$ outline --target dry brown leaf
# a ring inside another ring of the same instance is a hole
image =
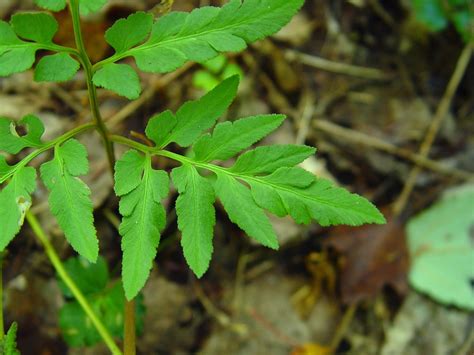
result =
[[[408,270],[408,254],[406,246],[403,224],[398,220],[387,218],[389,222],[385,225],[370,225],[357,228],[341,227],[335,228],[323,244],[332,247],[341,254],[340,290],[343,302],[351,304],[373,297],[386,285],[392,286],[397,292],[404,294],[408,289],[406,278]]]

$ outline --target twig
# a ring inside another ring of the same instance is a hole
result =
[[[356,303],[349,306],[345,312],[343,317],[337,328],[335,333],[331,341],[330,346],[331,350],[335,352],[345,335],[354,317],[355,313],[357,309],[357,303]]]
[[[243,286],[245,277],[245,271],[248,264],[250,258],[248,254],[240,254],[237,265],[234,286],[234,293],[232,303],[232,308],[234,312],[240,312],[242,303]]]
[[[332,61],[319,57],[303,53],[293,50],[287,50],[285,53],[285,58],[291,62],[297,61],[303,64],[334,73],[358,77],[367,79],[380,80],[390,80],[393,76],[393,75],[378,69],[357,66],[339,62]]]
[[[315,111],[315,99],[311,93],[307,92],[304,96],[302,106],[302,111],[301,118],[299,122],[298,129],[296,137],[296,144],[304,144],[306,140],[309,133],[309,129],[311,122],[313,116]]]
[[[468,335],[463,343],[456,352],[455,355],[464,355],[469,354],[469,351],[473,349],[472,348],[474,344],[474,330],[470,330]],[[470,322],[470,325],[472,325],[472,322]]]
[[[471,57],[474,44],[471,43],[466,45],[459,58],[444,95],[439,105],[423,142],[420,148],[418,155],[423,158],[427,158],[431,149],[432,145],[443,122],[448,113],[453,98],[463,77]],[[418,176],[423,168],[419,165],[413,168],[409,175],[402,191],[398,198],[395,202],[393,208],[394,215],[400,215],[406,206],[411,193],[415,186]]]
[[[313,124],[315,128],[328,134],[342,138],[346,142],[350,142],[361,145],[380,150],[407,160],[411,161],[419,166],[433,171],[437,173],[457,178],[463,180],[474,180],[474,174],[466,171],[445,166],[445,165],[429,159],[419,154],[413,153],[407,149],[400,148],[383,140],[358,131],[342,127],[326,120],[316,119]]]
[[[247,335],[248,329],[245,324],[233,322],[232,318],[227,314],[217,308],[207,296],[202,289],[199,283],[195,282],[194,284],[194,288],[196,296],[203,306],[208,314],[212,316],[220,325],[231,330],[235,333],[241,336]]]

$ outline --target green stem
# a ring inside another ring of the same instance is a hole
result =
[[[135,312],[135,300],[126,301],[125,306],[125,314],[124,335],[124,355],[136,355],[136,335]]]
[[[93,82],[93,76],[94,72],[93,67],[85,47],[82,35],[78,0],[70,0],[70,5],[69,7],[73,23],[74,36],[78,52],[78,55],[85,72],[91,111],[98,131],[102,138],[106,149],[110,170],[113,177],[114,173],[115,158],[113,144],[108,138],[109,133],[100,112],[97,95],[96,88]]]
[[[109,349],[114,355],[122,355],[122,353],[115,343],[112,337],[104,325],[96,315],[91,306],[85,297],[67,272],[62,262],[44,231],[41,227],[36,217],[31,212],[27,212],[26,218],[33,231],[43,246],[47,255],[56,271],[66,285],[70,290],[101,336]]]
[[[150,147],[125,137],[117,135],[110,135],[109,138],[111,141],[124,145],[128,146],[142,152],[147,153],[156,154],[158,148],[154,147]]]
[[[82,36],[79,8],[78,0],[70,0],[70,4],[69,8],[72,16],[75,39],[79,53],[79,57],[86,74],[86,78],[91,111],[98,131],[102,137],[107,154],[111,174],[114,178],[115,158],[113,143],[109,138],[109,132],[102,118],[99,107],[96,88],[93,82],[93,77],[95,70],[87,53]],[[135,328],[136,329],[135,321],[134,302],[125,300],[124,348],[127,355],[134,355],[136,352]]]
[[[72,130],[67,132],[59,137],[41,146],[36,150],[32,152],[14,166],[12,170],[1,178],[0,179],[0,185],[6,181],[14,175],[18,170],[27,165],[34,159],[43,153],[68,140],[83,132],[91,129],[96,127],[95,123],[88,123],[77,127]]]
[[[110,140],[120,144],[125,145],[140,151],[147,154],[157,155],[169,158],[184,164],[190,164],[200,168],[206,169],[217,173],[222,172],[227,174],[232,175],[238,178],[242,178],[247,177],[241,175],[232,173],[227,169],[223,167],[203,162],[196,161],[185,156],[168,151],[160,149],[156,147],[150,147],[145,145],[122,136],[112,135],[108,137]]]

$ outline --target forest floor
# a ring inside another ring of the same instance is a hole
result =
[[[415,23],[407,1],[357,0],[307,0],[303,10],[279,34],[251,46],[247,52],[228,56],[223,61],[243,71],[239,97],[224,120],[264,113],[284,113],[289,117],[283,127],[263,143],[305,144],[317,147],[317,155],[304,163],[305,168],[371,200],[383,211],[389,223],[379,226],[323,228],[315,224],[301,227],[286,219],[272,219],[282,246],[277,253],[252,244],[228,219],[218,206],[213,259],[208,273],[199,281],[191,274],[182,255],[173,207],[176,193],[167,202],[168,222],[151,277],[143,291],[145,311],[143,333],[138,339],[139,354],[311,354],[404,354],[474,354],[473,314],[435,301],[411,287],[408,278],[412,265],[406,234],[408,222],[454,187],[473,183],[474,170],[474,61],[461,72],[456,92],[446,92],[466,45],[453,28],[431,34]],[[6,322],[18,321],[21,354],[108,354],[103,345],[69,350],[58,327],[58,313],[64,302],[53,268],[27,227],[9,248],[4,267]],[[144,91],[140,99],[131,102],[99,89],[101,110],[113,132],[143,132],[148,119],[158,112],[179,107],[185,101],[203,95],[203,88],[221,75],[199,64],[190,64],[170,75],[141,75]],[[63,85],[33,83],[31,71],[0,80],[0,116],[19,118],[33,112],[46,122],[46,137],[53,137],[76,124],[90,119],[83,76]],[[82,136],[90,148],[91,172],[85,180],[92,189],[102,254],[108,262],[113,277],[119,277],[121,252],[117,228],[117,205],[99,135]],[[87,19],[85,39],[94,62],[112,54],[103,39],[104,31],[117,19],[138,10],[149,10],[157,0],[111,0],[102,13]],[[36,194],[33,210],[51,236],[63,259],[73,256],[48,210],[44,189]],[[32,0],[4,0],[0,6],[0,16],[7,20],[15,11],[33,9]],[[56,14],[62,28],[57,38],[61,44],[74,44],[67,11]],[[189,11],[196,6],[216,4],[220,1],[175,0],[173,10]],[[162,169],[171,168],[165,160],[156,162]],[[429,152],[419,151],[423,143]]]

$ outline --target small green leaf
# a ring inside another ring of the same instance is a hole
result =
[[[164,73],[171,72],[176,70],[186,63],[186,56],[181,52],[176,49],[172,48],[162,48],[158,47],[150,50],[144,51],[139,52],[134,56],[136,61],[137,67],[144,72],[155,73]]]
[[[232,157],[241,151],[249,147],[269,134],[281,125],[285,118],[285,115],[260,115],[241,119],[234,122],[226,122],[218,124],[214,130],[212,136],[209,134],[204,135],[195,143],[194,147],[195,159],[199,161],[225,160]]]
[[[20,353],[17,348],[16,340],[17,334],[17,323],[13,322],[15,323],[12,323],[7,333],[4,337],[0,342],[0,354],[5,355],[20,355]]]
[[[71,245],[78,253],[91,262],[95,262],[98,255],[98,241],[94,224],[93,211],[93,207],[88,186],[81,180],[77,177],[87,173],[89,166],[87,158],[87,152],[84,146],[76,140],[72,139],[55,149],[55,156],[53,160],[42,165],[41,168],[41,177],[44,183],[50,192],[49,199],[50,210],[57,219],[59,225],[64,232],[66,238]]]
[[[199,70],[194,73],[193,78],[193,85],[196,87],[205,91],[209,91],[215,88],[220,82],[219,78],[217,77],[213,74],[207,71],[203,70]]]
[[[102,7],[106,4],[108,0],[80,0],[79,4],[80,6],[80,11],[81,15],[90,15],[88,14],[93,13],[97,12],[102,9]]]
[[[25,39],[44,44],[51,44],[54,36],[58,30],[58,24],[55,18],[49,14],[37,12],[38,13],[19,13],[12,16],[11,22],[13,29],[18,36]]]
[[[297,167],[281,167],[271,174],[267,176],[260,177],[261,180],[266,182],[300,188],[305,188],[309,186],[314,182],[315,176],[311,173],[301,168]]]
[[[138,12],[131,15],[126,19],[121,19],[115,22],[113,26],[107,30],[105,37],[108,43],[115,49],[116,53],[121,53],[146,40],[151,31],[153,20],[153,15],[145,12]]]
[[[59,53],[57,54],[43,57],[38,63],[35,68],[35,74],[34,79],[38,82],[62,82],[67,81],[72,79],[80,68],[80,64],[67,53]]]
[[[94,76],[93,79],[94,84],[112,91],[131,100],[138,98],[141,92],[140,80],[138,75],[132,67],[126,64],[119,64],[109,63],[97,71]]]
[[[63,10],[66,6],[66,0],[35,0],[36,5],[47,10],[53,11],[57,12]]]
[[[222,51],[237,52],[246,48],[248,43],[254,42],[276,32],[284,26],[299,9],[303,5],[304,0],[238,0],[231,0],[221,8],[213,7],[204,7],[196,9],[190,13],[173,12],[158,19],[153,25],[151,35],[146,42],[130,50],[126,54],[135,58],[138,68],[146,72],[168,72],[177,69],[189,60],[202,63],[217,56]]]
[[[35,54],[38,49],[33,43],[25,42],[18,38],[11,27],[7,22],[0,20],[0,76],[7,76],[15,73],[22,72],[31,68],[35,60]]]
[[[182,234],[181,243],[186,261],[197,277],[200,277],[208,270],[213,250],[212,240],[215,222],[215,210],[213,205],[215,201],[214,189],[210,183],[205,178],[201,177],[195,168],[190,165],[184,165],[181,167],[175,168],[172,173],[172,179],[179,192],[179,196],[176,202],[176,210],[178,218],[178,226]]]
[[[416,289],[429,295],[440,302],[474,311],[474,290],[472,284],[474,277],[474,247],[472,241],[472,235],[474,223],[474,184],[455,188],[447,193],[434,205],[410,220],[407,226],[408,246],[411,256],[411,266],[409,274],[409,281]]]
[[[78,347],[93,346],[102,342],[102,338],[80,305],[75,301],[69,301],[60,309],[59,318],[59,325],[63,337],[66,343],[71,347]],[[87,299],[95,313],[102,321],[112,336],[119,339],[123,338],[124,319],[123,312],[125,305],[125,299],[123,290],[120,284],[118,283],[113,286],[104,289],[99,293],[89,295]],[[141,334],[143,330],[145,310],[143,303],[143,297],[140,295],[136,300],[136,321],[137,333]]]
[[[217,174],[217,180],[215,186],[216,193],[228,214],[231,221],[239,226],[246,234],[259,242],[263,245],[274,249],[278,249],[278,241],[276,235],[268,218],[264,211],[255,202],[249,189],[233,178],[225,174]]]
[[[372,203],[360,196],[353,194],[342,188],[335,187],[330,181],[318,178],[308,187],[303,186],[308,182],[303,176],[297,180],[285,179],[285,174],[289,173],[285,169],[283,174],[277,170],[275,174],[265,177],[241,177],[252,187],[252,193],[257,203],[262,207],[279,216],[289,214],[297,223],[308,224],[313,218],[322,226],[326,226],[342,224],[357,226],[367,223],[383,224],[386,220]],[[273,208],[279,199],[287,212],[282,214],[280,209]],[[299,184],[304,181],[303,185]]]
[[[1,47],[0,53],[1,53],[5,50],[4,46],[12,45],[16,45],[24,43],[24,42],[19,39],[11,27],[8,23],[2,20],[0,20],[0,49]]]
[[[107,2],[107,0],[79,0],[80,9],[81,15],[87,15],[99,11]],[[35,0],[35,2],[38,6],[51,11],[60,11],[65,8],[67,3],[66,0]]]
[[[463,10],[454,12],[451,17],[451,19],[455,27],[458,32],[463,38],[466,43],[468,43],[474,39],[474,30],[472,30],[474,23],[474,9],[471,4],[471,10],[467,8]],[[467,3],[465,6],[469,6]]]
[[[0,180],[4,179],[4,177],[13,171],[14,167],[7,164],[5,157],[2,155],[0,155]]]
[[[147,156],[145,160],[140,160],[137,156],[137,152],[125,154],[116,164],[116,175],[119,179],[116,188],[120,197],[120,212],[123,217],[119,231],[122,237],[122,249],[123,253],[122,270],[122,280],[127,300],[133,299],[143,287],[149,275],[160,239],[160,233],[166,223],[166,213],[160,201],[169,194],[169,178],[167,172],[152,170],[150,157]],[[132,166],[142,173],[137,184],[137,175],[133,173],[128,181],[123,175],[130,173],[128,168]],[[136,185],[137,186],[127,194],[121,194]],[[143,162],[140,167],[139,161]]]
[[[109,281],[109,273],[106,261],[101,257],[98,258],[96,263],[92,263],[81,257],[74,257],[64,261],[64,266],[67,272],[74,281],[76,285],[83,294],[87,296],[88,295],[101,292],[105,289]],[[62,280],[59,280],[59,285],[64,296],[70,298],[74,298],[73,294],[67,286]]]
[[[42,146],[41,138],[44,132],[44,126],[40,119],[32,115],[27,115],[18,122],[5,118],[0,118],[0,151],[4,151],[8,153],[15,154],[26,148],[37,148]],[[26,130],[26,134],[21,131]]]
[[[138,187],[141,182],[145,164],[146,160],[145,156],[133,150],[130,150],[123,155],[121,159],[117,161],[115,169],[115,191],[118,196],[122,196],[127,194]]]
[[[311,147],[301,145],[275,145],[271,146],[263,146],[247,152],[239,156],[234,166],[230,170],[236,173],[248,175],[253,175],[265,173],[271,173],[281,167],[290,167],[298,164],[315,154],[316,149]]]
[[[4,77],[8,76],[12,74],[19,73],[30,69],[33,65],[35,58],[36,49],[32,47],[26,47],[22,48],[19,48],[6,51],[0,54],[0,77]]]
[[[202,64],[209,71],[214,74],[219,74],[225,67],[227,63],[227,59],[226,56],[221,54],[212,59],[209,60]]]
[[[12,179],[4,189],[0,193],[0,251],[3,251],[11,241],[19,232],[24,222],[25,215],[31,206],[32,202],[31,195],[36,188],[36,171],[30,167],[26,167],[18,170],[14,175]]]
[[[441,0],[412,0],[412,4],[417,20],[424,24],[432,31],[439,31],[447,27],[448,23],[448,19],[443,8],[443,4]]]
[[[176,117],[171,111],[167,110],[151,118],[148,123],[146,129],[146,136],[154,142],[158,147],[162,147],[166,143],[166,139],[170,136],[171,131],[176,127],[177,121]]]
[[[121,339],[123,335],[124,320],[123,311],[125,304],[125,299],[123,290],[120,283],[110,284],[108,267],[104,259],[99,257],[96,264],[92,264],[81,258],[70,258],[65,263],[66,270],[76,282],[89,303],[96,314],[102,321],[112,336]],[[60,281],[59,283],[64,293],[66,300],[65,305],[61,308],[59,316],[59,323],[62,334],[68,345],[73,347],[86,346],[91,346],[101,342],[102,338],[80,305],[73,299],[71,294],[65,285]],[[136,317],[137,333],[141,334],[143,330],[144,309],[143,302],[143,298],[140,294],[136,301]]]
[[[161,146],[165,146],[171,142],[175,142],[183,147],[187,147],[195,142],[205,129],[209,129],[226,110],[230,105],[236,96],[239,79],[236,75],[224,81],[213,90],[196,101],[191,101],[186,103],[180,108],[176,114],[176,124]]]

